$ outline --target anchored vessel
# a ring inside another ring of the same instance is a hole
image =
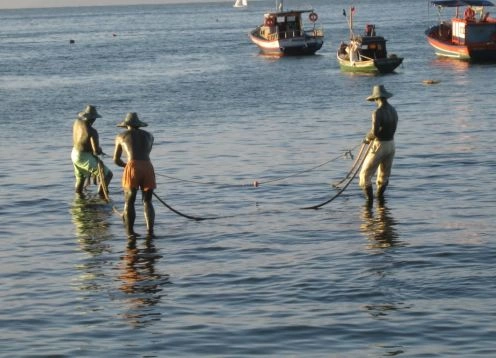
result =
[[[349,72],[376,73],[391,73],[403,62],[403,58],[399,57],[394,54],[388,55],[386,47],[386,38],[376,35],[375,25],[371,24],[367,24],[363,35],[357,35],[353,33],[353,18],[354,8],[351,8],[349,21],[350,35],[350,39],[348,43],[342,42],[339,47],[336,54],[338,62],[342,71]],[[346,15],[345,11],[342,12]]]
[[[425,31],[428,43],[434,48],[436,55],[444,57],[448,57],[462,60],[475,61],[496,61],[496,18],[490,16],[485,8],[495,5],[487,0],[435,0],[430,3],[438,8],[439,23],[431,27]],[[455,15],[448,21],[442,21],[441,12],[446,8],[455,8]]]
[[[257,45],[263,54],[275,56],[300,55],[312,55],[322,47],[324,40],[324,32],[322,27],[316,25],[318,16],[313,9],[284,11],[282,0],[277,6],[277,11],[265,13],[263,23],[250,32],[249,36],[252,42]],[[309,21],[312,25],[305,28],[305,21]],[[304,15],[308,15],[308,20],[306,20]]]
[[[244,8],[248,6],[247,0],[236,0],[233,6],[233,7],[238,8]]]

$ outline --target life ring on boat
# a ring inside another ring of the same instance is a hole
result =
[[[309,20],[312,22],[316,22],[318,20],[318,16],[317,13],[313,12],[312,11],[309,15]]]
[[[464,16],[465,20],[474,20],[475,16],[475,12],[471,7],[467,7],[464,12]]]
[[[265,26],[272,27],[274,24],[274,19],[272,17],[268,17],[265,21]]]

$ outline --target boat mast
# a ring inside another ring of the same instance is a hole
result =
[[[353,16],[355,9],[353,5],[349,10],[349,17],[347,17],[348,26],[349,26],[350,35],[350,39],[352,39],[354,37],[353,30]],[[343,10],[343,13],[346,17],[346,13],[345,10]]]
[[[284,6],[283,4],[284,0],[276,0],[276,11],[281,12],[283,11]]]

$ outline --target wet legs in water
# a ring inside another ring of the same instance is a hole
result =
[[[369,206],[371,206],[373,202],[373,190],[372,186],[366,186],[363,190],[365,195],[366,201]]]
[[[130,189],[125,191],[125,203],[123,215],[123,219],[126,231],[128,237],[136,237],[137,235],[134,231],[134,223],[136,218],[135,203],[137,193],[137,189]],[[148,235],[153,235],[154,231],[155,211],[152,202],[153,190],[149,190],[145,191],[142,191],[142,198],[144,206],[144,213],[147,229]]]
[[[151,190],[143,191],[143,193],[144,215],[147,228],[147,232],[148,236],[153,236],[154,234],[155,211],[153,205],[152,201],[153,193],[153,189],[149,189]]]

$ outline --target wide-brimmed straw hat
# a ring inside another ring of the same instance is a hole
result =
[[[135,128],[144,127],[148,126],[148,124],[140,120],[136,112],[129,112],[131,113],[127,113],[126,117],[122,123],[117,124],[117,127],[124,127],[130,126]]]
[[[393,96],[393,94],[389,92],[385,89],[384,85],[376,85],[373,87],[372,94],[366,98],[368,101],[372,101],[379,98],[389,98]]]
[[[101,117],[101,115],[97,113],[96,107],[92,105],[87,105],[84,111],[80,112],[77,116],[81,119],[93,120]]]

